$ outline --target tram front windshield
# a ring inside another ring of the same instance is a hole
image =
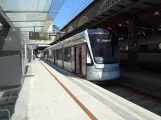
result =
[[[113,34],[108,33],[105,33],[101,34],[90,34],[89,37],[90,41],[93,54],[95,62],[98,64],[109,64],[118,63],[119,61],[119,55],[118,38]]]

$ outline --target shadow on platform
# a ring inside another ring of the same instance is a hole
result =
[[[34,77],[36,75],[26,75],[23,77]]]
[[[0,92],[2,93],[0,97],[0,120],[10,120],[10,118],[14,112],[15,110],[15,104],[18,97],[19,91],[20,90],[10,90],[12,91]]]
[[[62,74],[69,77],[80,78],[80,76],[74,74],[67,70],[60,68],[62,67],[57,66],[54,64],[44,60],[41,60],[53,68],[58,72],[61,74]],[[82,77],[82,79],[83,79],[83,78]]]

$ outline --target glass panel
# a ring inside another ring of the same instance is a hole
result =
[[[57,56],[57,60],[62,60],[62,49],[58,49],[60,50],[56,50],[57,55],[55,56]]]
[[[40,10],[41,12],[41,10],[45,11],[49,11],[52,3],[52,1],[56,1],[54,0],[39,0],[38,10]],[[59,0],[55,0],[57,1],[59,1]],[[34,0],[30,0],[32,1]]]
[[[29,40],[29,35],[26,35],[25,33],[24,38],[27,40]]]
[[[118,39],[116,35],[112,34],[107,31],[102,31],[101,29],[96,31],[91,30],[91,32],[89,29],[89,36],[91,45],[94,58],[95,62],[99,64],[110,64],[117,63],[119,60],[118,54],[119,52]]]
[[[49,10],[52,0],[0,0],[0,6],[2,6],[3,10],[16,11],[38,11],[36,10],[41,11],[49,11]]]
[[[12,22],[15,27],[27,27],[38,26],[39,27],[44,25],[44,22]]]
[[[37,21],[46,20],[47,14],[48,13],[6,13],[10,20],[13,21],[34,21],[32,22]]]
[[[52,18],[54,20],[57,14],[58,13],[49,13],[49,14]]]
[[[71,62],[71,48],[65,48],[64,51],[64,61],[69,62]]]
[[[44,22],[34,22],[34,26],[43,26],[44,24]]]
[[[52,17],[54,19],[65,0],[0,0],[0,8],[1,6],[3,10],[0,9],[0,11],[2,11],[4,10],[9,21],[12,22],[15,27],[20,27],[22,33],[25,40],[29,40],[29,31],[32,31],[41,32],[43,28],[43,32],[47,32],[50,25],[50,22],[48,21],[52,21]],[[49,17],[48,14],[48,13],[51,6],[51,13]],[[41,26],[42,26],[44,27],[40,27]],[[35,30],[34,28],[35,26]],[[46,21],[48,22],[45,22]]]
[[[22,34],[27,36],[28,34],[29,36],[29,32],[22,32]]]
[[[43,32],[49,31],[48,32],[52,32],[52,28],[49,30],[49,28],[52,23],[51,21],[46,21],[44,24],[43,28]]]
[[[34,31],[34,28],[21,28],[21,31]]]
[[[12,22],[15,27],[25,27],[30,26],[31,28],[34,24],[31,22]]]
[[[63,4],[65,0],[53,0],[50,10],[50,12],[56,12],[60,9]]]
[[[36,27],[35,30],[35,32],[41,32],[42,31],[42,27]]]

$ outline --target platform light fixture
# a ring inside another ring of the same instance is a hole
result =
[[[112,27],[109,27],[106,29],[111,30],[112,30]]]
[[[129,21],[127,20],[123,21],[127,24],[129,24]]]
[[[155,12],[154,15],[160,16],[160,10],[159,10]]]
[[[118,24],[119,27],[123,26],[121,25],[123,24]]]

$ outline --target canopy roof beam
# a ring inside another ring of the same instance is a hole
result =
[[[44,27],[42,26],[23,26],[21,27],[22,26],[16,28],[33,28],[40,27]]]
[[[27,20],[29,21],[25,20],[21,20],[23,21],[8,21],[11,22],[46,22],[46,20]]]
[[[59,12],[55,12],[43,11],[0,11],[0,12],[11,13],[57,13]]]

